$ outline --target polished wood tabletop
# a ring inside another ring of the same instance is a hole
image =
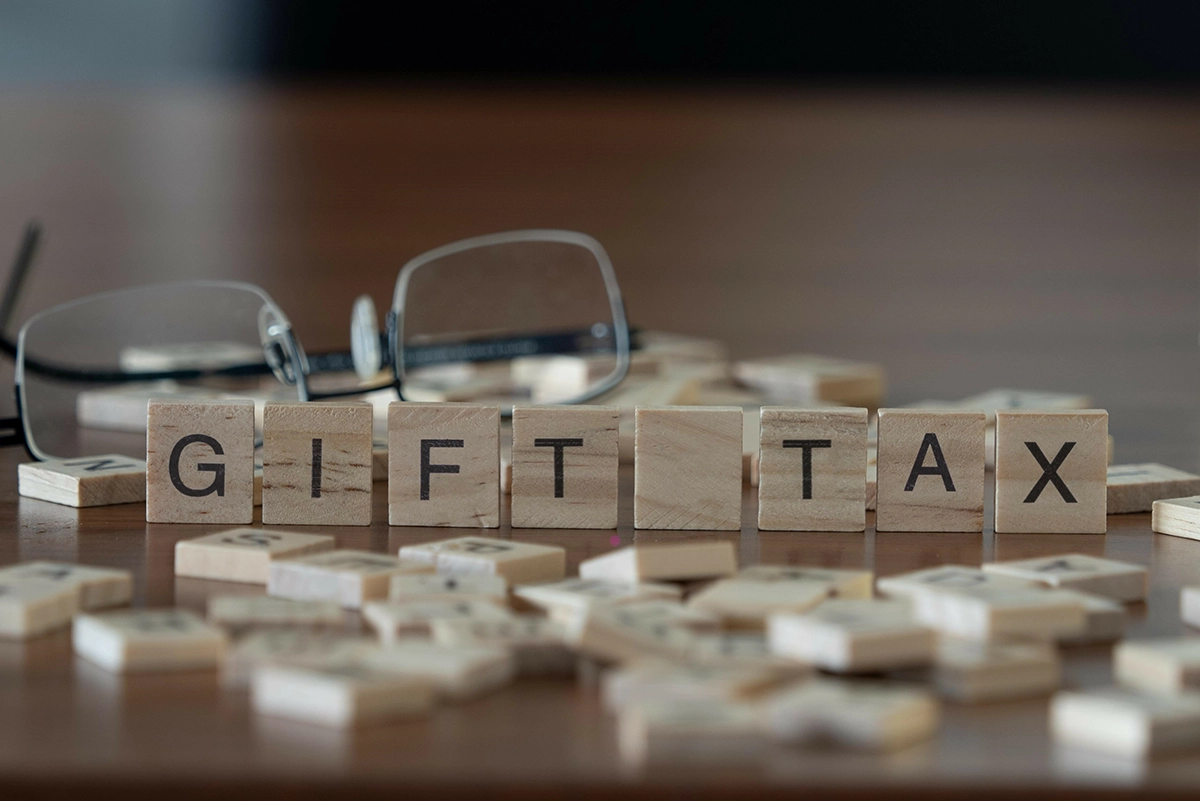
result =
[[[1199,104],[1194,96],[1087,92],[625,88],[424,85],[385,89],[147,88],[140,90],[0,90],[0,252],[15,248],[26,217],[42,219],[48,239],[18,317],[88,292],[160,280],[219,277],[259,282],[281,303],[310,349],[345,346],[352,298],[367,291],[386,304],[399,266],[421,251],[463,236],[521,227],[569,227],[595,235],[610,250],[634,325],[723,339],[736,357],[802,351],[876,360],[888,368],[890,403],[959,398],[998,386],[1086,393],[1110,413],[1117,463],[1153,461],[1200,470]],[[443,707],[431,719],[346,733],[254,716],[244,692],[222,690],[214,673],[116,678],[72,656],[68,633],[0,645],[0,788],[28,794],[318,795],[607,797],[616,792],[677,796],[839,794],[1061,794],[1070,787],[1193,793],[1200,784],[1200,754],[1133,764],[1058,749],[1048,737],[1046,699],[946,708],[934,741],[884,757],[776,747],[755,764],[622,767],[612,724],[587,681],[528,680],[474,703]],[[1105,535],[883,534],[834,534],[757,532],[754,490],[746,486],[740,535],[633,531],[631,472],[624,470],[620,529],[606,532],[499,530],[497,536],[564,546],[569,565],[619,545],[720,536],[735,541],[741,562],[863,567],[884,575],[936,565],[1079,551],[1147,564],[1153,572],[1149,602],[1132,608],[1131,636],[1179,633],[1178,588],[1200,582],[1200,543],[1152,534],[1147,514],[1111,516]],[[208,595],[259,589],[173,577],[173,544],[214,527],[146,524],[142,505],[76,510],[16,496],[16,452],[0,453],[0,561],[57,559],[129,568],[135,575],[135,605],[203,608]],[[384,484],[375,484],[375,523],[368,528],[321,528],[342,546],[384,551],[461,532],[387,527]],[[1065,685],[1094,686],[1112,681],[1108,647],[1067,650]]]

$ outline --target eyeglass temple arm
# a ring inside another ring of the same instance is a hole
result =
[[[7,335],[24,284],[35,263],[42,236],[42,227],[35,219],[27,224],[13,262],[3,293],[0,297],[0,351],[12,356],[16,355],[16,345]]]
[[[484,362],[516,357],[551,354],[563,355],[593,351],[584,343],[587,330],[484,340],[475,340],[437,345],[406,348],[406,366],[410,368],[462,362]],[[353,369],[352,353],[344,351],[308,354],[309,373],[349,371]],[[636,330],[630,329],[631,350],[640,349]],[[382,352],[389,353],[387,335],[381,334]]]

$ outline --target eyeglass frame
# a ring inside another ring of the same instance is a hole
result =
[[[418,268],[438,259],[480,247],[525,241],[562,243],[585,247],[595,259],[603,279],[611,313],[616,362],[613,372],[581,395],[560,402],[573,405],[591,400],[615,387],[627,375],[630,362],[631,339],[616,275],[606,251],[594,237],[577,232],[555,229],[527,229],[467,238],[428,251],[406,262],[398,276],[384,333],[375,332],[386,346],[393,373],[392,381],[335,392],[312,392],[307,378],[320,372],[334,372],[335,368],[321,369],[320,363],[337,359],[337,370],[344,370],[345,352],[307,356],[282,308],[260,286],[246,282],[211,280],[167,282],[87,295],[40,311],[24,323],[15,344],[5,334],[25,280],[34,265],[42,234],[40,226],[35,222],[27,225],[0,302],[0,350],[15,359],[14,384],[16,416],[0,419],[0,447],[22,445],[32,458],[40,461],[52,458],[39,450],[30,431],[24,394],[25,336],[30,325],[46,315],[81,303],[142,288],[183,285],[247,290],[261,298],[259,327],[265,362],[221,368],[128,372],[75,372],[73,377],[108,383],[127,383],[158,380],[191,380],[211,376],[273,373],[282,384],[296,387],[298,400],[305,402],[355,396],[392,388],[401,402],[407,400],[403,393],[405,370],[399,341],[409,280]],[[561,342],[562,333],[490,342],[526,343],[523,355],[536,355],[547,341]],[[280,345],[288,358],[272,359],[270,344]],[[263,316],[272,311],[276,319],[268,326]],[[500,409],[503,417],[511,416],[511,405]],[[562,356],[573,351],[559,349],[551,352]],[[460,358],[451,361],[485,361],[481,359]],[[477,343],[468,342],[458,347],[469,347]],[[34,371],[51,371],[47,366]]]

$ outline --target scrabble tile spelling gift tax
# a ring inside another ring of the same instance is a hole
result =
[[[638,407],[636,411],[634,516],[637,529],[741,530],[741,516],[743,461],[742,431],[744,412],[740,407]]]
[[[1109,466],[1107,473],[1107,514],[1120,514],[1152,511],[1152,504],[1158,500],[1190,496],[1200,492],[1200,476],[1158,464],[1144,464]]]
[[[611,529],[617,526],[618,438],[619,409],[614,406],[564,406],[560,407],[518,407],[513,409],[511,466],[512,528],[572,528]]]
[[[215,669],[219,664],[225,649],[226,639],[224,633],[190,612],[178,609],[138,610],[76,616],[72,634],[73,647],[77,655],[111,672],[141,672]]]
[[[372,509],[372,407],[364,403],[325,404],[272,402],[266,404],[263,417],[263,469],[262,520],[265,525],[295,524],[304,525],[370,525]]]
[[[334,549],[334,538],[330,536],[246,528],[217,533],[194,539],[177,541],[175,549],[175,574],[179,576],[267,585],[271,560],[297,557]]]
[[[207,523],[245,525],[252,522],[254,473],[254,402],[250,400],[206,402],[155,399],[148,403],[146,521],[153,523]]]
[[[985,464],[985,418],[982,412],[887,409],[878,413],[879,445],[877,463],[876,525],[877,531],[978,532],[983,531],[983,507]]]
[[[998,411],[996,427],[995,528],[996,533],[1106,533],[1108,412],[1102,410],[1050,411]]]
[[[70,459],[51,459],[39,462],[26,463],[18,465],[18,479],[19,495],[79,508],[140,502],[146,499],[146,463],[140,459],[133,459],[119,455],[100,456]]]
[[[390,525],[494,528],[500,525],[499,500],[499,407],[456,403],[396,403],[388,407],[388,453],[389,461],[388,504]]]
[[[760,420],[759,495],[758,521],[760,530],[831,531],[862,532],[865,528],[865,497],[864,474],[867,458],[867,409],[838,409],[806,410],[781,407],[762,407]]]
[[[469,536],[402,547],[399,551],[400,558],[429,565],[441,573],[481,573],[501,576],[512,583],[543,582],[561,580],[565,574],[566,551],[562,547],[490,538]]]

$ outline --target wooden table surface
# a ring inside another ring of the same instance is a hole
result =
[[[997,386],[1084,392],[1110,411],[1118,463],[1155,460],[1186,469],[1200,469],[1197,270],[1200,105],[1194,96],[1092,93],[615,89],[422,86],[388,90],[160,89],[0,90],[0,252],[14,248],[26,217],[41,217],[49,239],[19,316],[92,291],[167,279],[221,277],[260,282],[289,312],[309,348],[345,345],[350,302],[363,291],[386,303],[398,266],[423,250],[462,236],[520,227],[572,227],[597,236],[611,252],[634,325],[722,338],[738,356],[801,350],[879,360],[889,369],[890,402],[962,397]],[[938,738],[884,758],[780,748],[752,767],[621,768],[613,728],[591,689],[563,681],[532,681],[420,722],[347,733],[254,717],[243,694],[221,691],[213,674],[117,679],[73,658],[66,633],[22,643],[0,643],[0,788],[36,796],[86,792],[314,796],[345,789],[377,796],[607,796],[622,790],[658,796],[779,795],[818,790],[867,795],[1061,792],[1071,785],[1193,793],[1200,784],[1200,755],[1139,764],[1061,751],[1049,743],[1045,701],[947,708]],[[1132,636],[1179,633],[1178,589],[1200,581],[1200,543],[1151,534],[1148,515],[1110,516],[1108,535],[806,534],[756,532],[754,492],[746,488],[743,532],[734,536],[742,561],[866,567],[883,576],[926,566],[1079,551],[1151,565],[1150,603],[1133,609]],[[230,586],[172,576],[173,543],[213,527],[147,525],[140,505],[80,511],[16,497],[15,452],[0,454],[0,562],[46,558],[130,568],[136,576],[135,604],[203,607],[205,598]],[[618,532],[518,531],[517,538],[566,546],[569,566],[613,546],[707,535],[632,531],[630,474],[625,474]],[[446,530],[387,528],[383,484],[376,484],[374,526],[328,530],[341,546],[394,552],[400,545],[448,536]],[[1091,687],[1112,678],[1106,647],[1069,651],[1066,684]]]

